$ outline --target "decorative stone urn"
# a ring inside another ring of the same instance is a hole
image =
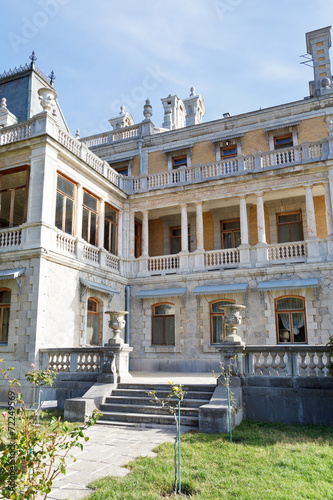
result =
[[[105,314],[108,314],[110,317],[109,325],[113,332],[113,337],[108,340],[108,344],[116,344],[123,345],[123,341],[120,336],[121,329],[122,330],[125,326],[126,322],[125,317],[128,313],[127,311],[106,311]]]
[[[57,94],[55,90],[45,87],[39,89],[38,92],[40,103],[44,111],[50,111],[54,105],[55,103],[55,99],[57,98]]]
[[[228,327],[229,333],[226,337],[224,342],[229,343],[238,343],[242,344],[242,341],[240,337],[237,332],[238,327],[242,322],[242,318],[241,313],[246,307],[242,305],[232,304],[230,305],[220,307],[223,309],[225,314],[224,317],[224,324]]]

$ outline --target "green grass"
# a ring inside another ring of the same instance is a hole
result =
[[[234,442],[230,443],[228,435],[214,434],[187,433],[182,435],[181,444],[182,474],[182,495],[173,496],[174,464],[173,443],[164,443],[155,450],[159,455],[155,458],[145,457],[139,458],[127,465],[133,472],[122,479],[110,477],[99,480],[90,485],[96,492],[89,496],[89,500],[154,500],[176,498],[182,499],[189,498],[204,500],[228,499],[239,500],[333,500],[333,428],[329,427],[274,424],[263,424],[245,420],[233,433]]]

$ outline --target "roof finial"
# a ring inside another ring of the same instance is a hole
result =
[[[119,114],[121,115],[125,113],[125,106],[122,105],[120,108],[120,113]]]
[[[31,69],[34,69],[35,63],[35,62],[37,59],[37,58],[34,51],[33,51],[31,55],[30,57],[29,55],[30,60],[32,61],[31,64]]]
[[[52,69],[50,76],[49,74],[50,81],[50,85],[53,86],[54,82],[54,81],[56,78],[53,70]]]
[[[196,95],[195,92],[196,88],[195,90],[195,87],[191,87],[190,90],[190,97],[192,97]]]

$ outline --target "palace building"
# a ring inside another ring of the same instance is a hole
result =
[[[298,353],[304,366],[321,371],[324,359],[318,348],[326,345],[332,333],[333,320],[333,89],[330,59],[331,33],[329,26],[306,34],[306,50],[313,62],[314,77],[309,86],[309,95],[296,101],[235,116],[226,115],[215,121],[203,121],[206,111],[204,97],[192,87],[189,97],[182,98],[172,95],[161,99],[164,112],[164,122],[160,128],[152,122],[153,110],[148,98],[139,123],[122,107],[118,116],[109,119],[110,129],[97,135],[83,138],[70,134],[53,85],[53,77],[47,77],[36,67],[34,53],[29,64],[0,75],[0,356],[7,366],[16,366],[18,379],[47,352],[61,369],[71,371],[99,370],[98,353],[111,336],[106,311],[128,311],[123,339],[129,346],[129,371],[168,372],[209,372],[219,367],[220,355],[216,348],[228,333],[224,320],[224,306],[235,303],[246,306],[238,332],[246,346],[287,347]]]

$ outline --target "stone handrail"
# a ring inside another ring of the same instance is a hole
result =
[[[15,228],[11,228],[9,229],[0,231],[0,249],[3,248],[11,247],[18,246],[21,244],[22,234],[22,230],[21,228],[13,229]]]
[[[177,269],[179,268],[179,256],[176,254],[172,255],[168,255],[156,257],[149,257],[148,260],[148,269],[150,272],[159,271],[163,271]]]
[[[65,348],[60,348],[40,349],[40,365],[42,369],[49,369],[54,370],[60,373],[66,372],[79,373],[92,373],[94,372],[101,373],[104,360],[104,355],[112,349],[108,347],[92,346],[87,347]]]
[[[239,263],[239,250],[236,248],[232,249],[226,249],[210,251],[205,251],[205,265],[209,267],[212,266],[231,265]]]
[[[329,355],[330,349],[325,346],[297,345],[280,345],[270,346],[265,345],[245,346],[244,369],[244,375],[286,376],[315,377],[326,377],[330,376],[329,365],[331,361]]]
[[[307,253],[307,247],[306,242],[302,241],[297,242],[278,244],[272,244],[268,245],[268,260],[281,260],[305,257]]]

